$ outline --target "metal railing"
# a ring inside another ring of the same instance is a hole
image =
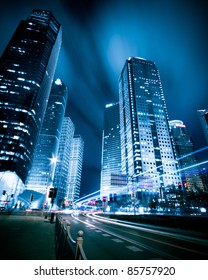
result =
[[[56,259],[65,260],[71,259],[72,260],[87,260],[85,253],[83,249],[83,231],[78,231],[78,236],[75,242],[72,237],[70,231],[70,226],[71,226],[70,222],[59,215],[56,216],[55,235],[55,243]]]

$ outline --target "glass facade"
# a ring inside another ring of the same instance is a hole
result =
[[[79,198],[80,194],[81,177],[82,173],[83,156],[84,150],[84,142],[80,135],[75,135],[72,141],[69,170],[68,177],[68,181],[66,193],[66,199],[70,202],[68,203],[72,203]]]
[[[123,180],[121,180],[121,154],[120,133],[120,129],[119,106],[119,102],[107,104],[105,108],[104,115],[104,124],[102,144],[102,151],[101,174],[101,189],[100,187],[101,194],[101,198],[104,196],[109,196],[110,193],[118,193],[122,192],[122,184]]]
[[[40,10],[33,10],[27,20],[22,20],[18,26],[0,59],[0,108],[1,112],[0,129],[0,172],[2,173],[10,171],[15,173],[19,177],[24,184],[31,164],[36,144],[44,116],[47,104],[52,82],[61,44],[62,31],[60,25],[53,16],[51,12]]]
[[[51,184],[53,180],[56,162],[58,155],[58,149],[61,132],[61,129],[65,112],[67,101],[68,95],[68,91],[66,87],[60,79],[58,79],[53,82],[43,123],[36,147],[34,155],[33,163],[27,179],[26,184],[27,189],[31,189],[38,192],[45,193],[47,189]]]
[[[126,62],[121,73],[119,80],[120,125],[121,133],[121,153],[122,173],[126,173],[130,179],[136,178],[137,186],[141,188],[158,188],[174,184],[176,186],[181,179],[177,171],[177,161],[176,163],[173,143],[170,134],[167,111],[159,72],[154,62],[144,59],[135,57],[131,57]]]
[[[175,145],[176,150],[176,154],[178,159],[179,168],[183,170],[181,170],[182,185],[185,189],[191,191],[204,190],[203,184],[199,174],[199,171],[196,165],[197,165],[198,161],[197,160],[193,143],[191,138],[185,126],[182,121],[178,120],[174,120],[169,122],[171,130],[171,134],[172,134]],[[192,168],[188,168],[192,166],[194,167]]]
[[[61,206],[64,202],[66,195],[67,188],[68,182],[68,175],[69,171],[70,161],[72,142],[74,135],[75,127],[73,123],[69,117],[64,117],[59,145],[58,154],[58,158],[55,171],[54,177],[53,186],[58,189],[57,194],[56,202],[58,206]]]

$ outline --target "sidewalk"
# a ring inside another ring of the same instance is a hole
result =
[[[0,214],[0,259],[3,260],[52,260],[56,259],[55,254],[55,221],[52,223],[50,223],[49,219],[46,219],[42,216],[22,216],[16,215]]]

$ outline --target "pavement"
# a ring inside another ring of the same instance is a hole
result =
[[[15,214],[1,213],[0,218],[0,260],[56,260],[55,251],[55,218],[53,222],[54,223],[50,223],[50,217],[45,218],[45,216],[41,215],[37,216],[28,214],[20,215]]]

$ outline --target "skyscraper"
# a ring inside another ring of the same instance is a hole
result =
[[[121,169],[121,154],[120,127],[119,106],[119,102],[111,103],[106,105],[104,112],[104,125],[102,143],[102,151],[101,174],[101,185],[100,190],[101,194],[101,198],[110,194],[122,192],[122,184],[120,184],[119,180],[113,180],[116,179],[122,178]]]
[[[198,163],[196,156],[193,142],[185,126],[182,121],[178,120],[173,120],[169,122],[170,124],[171,132],[175,144],[176,152],[177,157],[181,175],[183,187],[187,190],[191,191],[202,190],[204,189],[201,178],[200,179],[199,171],[197,167],[197,163]]]
[[[129,177],[129,180],[136,180],[139,188],[156,188],[165,187],[172,184],[177,185],[181,179],[177,172],[177,164],[175,157],[172,140],[171,140],[166,106],[161,83],[159,72],[154,62],[145,59],[134,57],[127,59],[120,76],[119,81],[120,124],[121,134],[121,151],[122,173],[126,173]]]
[[[198,114],[199,117],[201,122],[204,133],[207,143],[208,145],[208,109],[200,109],[202,110],[197,110]]]
[[[33,155],[45,112],[58,57],[61,45],[62,30],[60,25],[54,17],[51,12],[42,10],[33,10],[27,19],[21,21],[2,55],[0,62],[0,108],[1,112],[0,129],[0,162],[1,182],[0,193],[2,188],[14,192],[20,180],[24,184],[33,158]]]
[[[58,189],[57,193],[56,202],[58,206],[61,206],[65,200],[68,183],[68,177],[70,162],[72,143],[72,142],[74,135],[75,127],[73,123],[69,117],[64,117],[64,118],[61,131],[61,135],[59,144],[58,155],[54,177],[53,186]]]
[[[40,134],[37,143],[34,155],[33,163],[26,182],[27,189],[29,189],[45,194],[48,188],[53,180],[55,168],[56,161],[58,156],[58,150],[62,124],[63,122],[68,96],[68,91],[66,87],[60,79],[56,79],[53,83],[51,91],[49,98],[47,107]]]
[[[68,180],[66,192],[66,199],[71,203],[75,202],[73,201],[79,198],[80,192],[81,179],[82,171],[83,158],[84,148],[84,142],[81,136],[79,135],[74,135],[74,137],[72,141],[71,149],[70,162],[69,167]]]

